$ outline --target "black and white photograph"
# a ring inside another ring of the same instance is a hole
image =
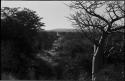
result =
[[[53,81],[124,81],[125,77],[124,78],[125,72],[124,58],[125,50],[125,36],[124,38],[125,30],[125,1],[117,1],[113,0],[109,1],[73,0],[1,0],[1,80],[37,80],[46,81],[44,80]]]

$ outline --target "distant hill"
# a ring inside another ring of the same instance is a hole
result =
[[[59,32],[76,32],[76,30],[74,29],[60,28],[56,28],[58,29],[46,30],[46,31]]]

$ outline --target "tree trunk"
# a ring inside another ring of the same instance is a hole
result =
[[[94,54],[92,62],[92,81],[96,81],[96,74],[99,70],[101,67],[103,63],[103,53],[102,55],[101,51],[102,53],[101,48],[97,47],[97,48]]]
[[[105,35],[101,35],[103,36],[101,37],[99,42],[99,46],[94,46],[94,53],[92,63],[92,81],[96,81],[97,76],[96,75],[98,71],[99,73],[100,68],[102,68],[104,60],[103,57],[104,59],[103,55],[104,51],[103,47],[105,44],[105,39],[107,38],[107,34],[103,34]]]

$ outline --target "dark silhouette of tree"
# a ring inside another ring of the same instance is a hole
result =
[[[23,9],[19,8],[13,8],[5,7],[1,9],[1,19],[2,17],[1,22],[2,20],[1,24],[2,26],[1,25],[2,35],[2,40],[9,40],[9,39],[21,41],[17,44],[20,44],[17,46],[20,46],[22,50],[20,51],[25,50],[25,46],[28,51],[28,47],[30,52],[31,50],[30,48],[33,46],[29,46],[33,44],[34,36],[36,36],[39,31],[40,31],[42,26],[44,26],[44,23],[40,22],[41,18],[37,15],[35,11],[30,10],[26,8]],[[26,44],[28,45],[25,45]]]
[[[36,12],[26,8],[14,8],[5,7],[1,8],[1,34],[2,45],[1,49],[2,53],[2,71],[6,72],[10,72],[14,74],[16,76],[21,79],[27,76],[28,69],[31,67],[32,61],[36,59],[36,53],[39,52],[35,49],[34,48],[34,43],[37,41],[34,41],[38,39],[34,38],[38,35],[38,32],[42,31],[42,28],[40,27],[44,26],[44,23],[41,22],[42,17],[41,19],[36,13]]]
[[[74,9],[76,9],[76,13],[72,15],[71,16],[70,20],[74,23],[72,24],[76,26],[83,32],[89,32],[89,35],[84,33],[89,40],[93,43],[94,47],[93,55],[92,66],[92,81],[96,81],[96,75],[100,69],[102,66],[103,68],[104,56],[103,58],[105,49],[106,50],[109,52],[111,51],[114,46],[110,46],[112,47],[108,48],[109,49],[103,48],[107,45],[105,44],[111,40],[107,41],[105,41],[109,38],[107,37],[113,33],[120,32],[124,32],[125,27],[124,22],[125,16],[124,1],[75,1],[71,3],[70,7]],[[101,9],[105,12],[99,12],[99,9]],[[96,33],[97,35],[97,36],[95,35]],[[99,32],[99,36],[98,34]]]

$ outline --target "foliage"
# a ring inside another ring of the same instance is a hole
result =
[[[113,34],[109,35],[107,41],[108,41],[110,42],[106,42],[106,44],[104,48],[107,49],[107,50],[105,50],[104,56],[106,64],[117,64],[115,65],[124,63],[124,58],[123,57],[125,52],[124,49],[124,42],[125,44],[124,39],[124,32],[117,32],[115,33],[111,33]],[[110,48],[110,51],[107,51],[109,50]],[[111,48],[112,46],[112,50]]]
[[[16,42],[18,47],[16,48],[20,48],[20,51],[23,52],[26,50],[27,50],[27,52],[33,51],[31,50],[32,48],[32,43],[33,45],[35,38],[34,40],[34,36],[36,36],[38,31],[39,31],[42,29],[39,27],[44,26],[44,23],[40,22],[41,18],[36,14],[37,13],[33,11],[26,8],[23,9],[19,8],[13,8],[5,7],[1,9],[1,22],[2,20],[1,24],[2,36],[2,40],[12,40]]]
[[[91,57],[92,49],[92,45],[90,41],[85,38],[84,39],[81,37],[81,33],[77,32],[71,32],[63,34],[62,34],[61,38],[60,36],[57,43],[56,41],[57,44],[58,42],[57,47],[55,52],[58,53],[55,55],[57,55],[55,59],[57,63],[58,61],[59,65],[63,66],[62,69],[63,70],[62,73],[62,79],[71,80],[78,80],[78,78],[82,71],[88,72],[87,73],[87,77],[90,73],[91,69],[91,61],[92,57],[91,59],[92,55]]]
[[[35,44],[37,39],[34,37],[38,36],[38,32],[43,31],[41,28],[43,25],[44,27],[44,23],[41,22],[41,18],[36,14],[36,12],[26,8],[22,9],[23,8],[13,8],[5,7],[1,9],[1,23],[2,45],[1,49],[2,57],[2,72],[9,72],[15,76],[20,79],[24,79],[29,75],[27,75],[29,70],[28,69],[32,67],[32,61],[36,61],[36,56],[38,52],[38,50],[34,49]],[[43,42],[45,40],[43,40],[39,42]]]
[[[38,32],[38,34],[36,38],[38,40],[35,40],[39,42],[39,45],[38,43],[39,46],[36,46],[40,48],[39,50],[44,50],[42,49],[46,50],[50,50],[52,47],[54,40],[56,40],[57,39],[56,32],[53,32],[41,31],[42,32]]]
[[[86,38],[86,36],[82,35],[84,33],[78,32],[69,32],[71,33],[66,33],[61,35],[56,43],[57,43],[57,47],[55,53],[57,53],[57,55],[55,57],[55,61],[62,67],[58,67],[58,68],[62,68],[62,76],[61,73],[60,71],[61,79],[72,80],[84,79],[86,81],[91,81],[91,75],[92,59],[93,47],[93,43]],[[114,65],[111,69],[115,68],[115,67],[120,65],[124,62],[123,55],[124,51],[123,53],[117,50],[125,51],[124,50],[124,37],[123,39],[124,33],[120,33],[116,32],[118,33],[114,33],[111,35],[109,35],[108,40],[113,40],[111,41],[106,43],[106,49],[111,46],[114,46],[115,49],[112,49],[112,53],[108,53],[108,55],[106,51],[104,52],[106,53],[104,57],[105,66],[100,72],[106,72],[103,69],[105,69],[110,66],[113,65]],[[119,72],[115,72],[113,73],[107,68],[107,70],[109,70],[107,73],[108,73],[114,76],[117,76],[117,73],[122,72],[119,66]],[[102,76],[107,76],[108,78],[108,79],[112,80],[114,79],[107,75],[99,75]],[[120,81],[120,78],[117,77],[118,81]],[[118,74],[118,76],[120,75],[122,74]],[[123,67],[122,65],[121,67]]]
[[[95,28],[95,26],[93,26],[93,32],[89,29],[85,31],[79,32],[67,32],[59,33],[62,35],[59,37],[56,36],[56,32],[47,32],[41,29],[41,27],[45,25],[41,21],[40,23],[41,19],[36,13],[36,12],[26,8],[23,9],[19,8],[13,8],[5,7],[1,9],[1,26],[2,32],[1,30],[2,38],[1,45],[2,67],[2,71],[3,73],[7,73],[9,72],[14,76],[19,79],[30,79],[31,76],[28,74],[33,74],[34,79],[42,79],[39,77],[44,77],[44,79],[48,79],[55,78],[59,80],[61,79],[70,80],[77,80],[90,81],[91,76],[91,72],[93,51],[93,44],[97,44],[97,43],[105,31],[102,31],[102,29]],[[120,31],[114,31],[119,29],[120,28],[116,29],[115,28],[113,24],[112,32],[110,31],[107,33],[109,34],[106,39],[103,47],[105,51],[104,52],[105,67],[99,72],[97,77],[102,77],[104,81],[105,79],[106,81],[105,76],[108,77],[108,80],[115,81],[113,77],[119,81],[123,79],[121,72],[123,72],[123,66],[122,64],[124,61],[123,57],[124,53],[124,33]],[[52,64],[47,62],[40,58],[37,58],[37,53],[45,54],[45,50],[49,51],[54,48],[54,53],[57,55],[49,57],[53,60],[56,65],[52,67]],[[86,14],[83,14],[83,12],[77,12],[76,15],[71,16],[76,20],[75,25],[78,24],[78,19],[79,21],[83,20],[84,24],[82,23],[83,26],[80,25],[79,27],[91,27],[89,26],[85,26],[87,24],[86,20],[87,22],[87,18],[91,20],[91,16]],[[98,26],[100,22],[102,26],[105,25],[104,20],[103,22],[95,18],[92,17],[93,19],[94,24],[98,23]],[[78,4],[75,4],[75,7],[80,7],[77,5],[80,4],[81,6],[82,0],[81,2],[77,2]],[[96,6],[92,7],[92,11],[94,10]],[[111,5],[113,3],[111,3],[107,5]],[[117,71],[118,68],[121,71]],[[29,73],[33,71],[35,73]],[[115,67],[118,66],[121,65],[120,67]],[[80,18],[85,18],[86,19],[82,19]],[[93,23],[88,23],[88,24],[92,24]],[[111,68],[108,66],[112,66]],[[93,14],[90,13],[92,16]]]

